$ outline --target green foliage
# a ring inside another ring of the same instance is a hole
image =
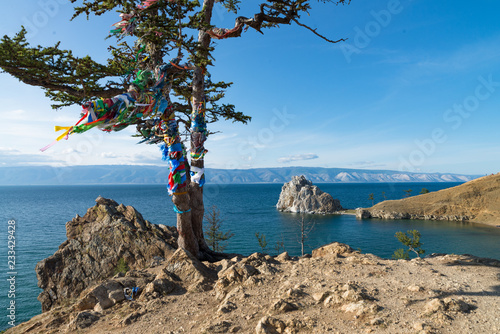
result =
[[[421,189],[420,194],[425,194],[429,193],[429,190],[426,188],[422,188],[422,191]]]
[[[419,257],[426,252],[421,248],[423,244],[420,241],[421,233],[417,230],[409,230],[405,233],[401,232],[396,232],[395,237],[405,246],[409,249],[405,251],[409,258],[408,252],[411,251],[415,253]],[[404,253],[401,253],[401,250],[399,250],[394,253],[393,258],[397,252],[399,256],[404,256]],[[404,257],[399,257],[402,258]]]
[[[138,1],[126,0],[84,0],[75,7],[74,17],[85,14],[88,19],[91,14],[100,15],[109,12],[129,13],[133,11],[137,14],[133,36],[137,39],[133,45],[129,44],[131,39],[124,40],[120,34],[113,35],[119,40],[117,46],[108,48],[110,56],[106,64],[101,64],[93,60],[90,56],[76,57],[72,51],[61,49],[59,43],[52,47],[30,46],[26,39],[27,32],[24,28],[12,38],[4,36],[0,43],[0,68],[26,84],[38,86],[45,90],[46,94],[54,103],[52,108],[57,108],[76,104],[80,105],[87,101],[99,98],[109,98],[125,92],[136,78],[136,73],[152,72],[157,66],[167,63],[181,51],[187,53],[186,60],[204,69],[211,64],[210,48],[206,51],[195,38],[199,29],[207,29],[211,27],[193,19],[204,10],[198,1],[179,1],[173,2],[161,1],[142,11],[136,9]],[[207,124],[223,119],[235,122],[247,123],[252,118],[235,110],[235,105],[217,102],[224,98],[226,89],[233,83],[215,82],[207,80],[204,87],[208,102],[206,106]],[[176,98],[174,105],[176,113],[186,130],[190,128],[190,116],[193,107],[191,103],[193,92],[193,71],[179,71],[173,79],[172,93]],[[149,119],[160,116],[152,114],[135,122],[140,124]],[[226,4],[232,8],[237,5],[238,1],[230,1]],[[147,88],[155,82],[150,82]]]
[[[385,201],[387,199],[386,196],[385,190],[384,192],[383,190],[382,195]]]
[[[76,57],[71,50],[61,50],[58,43],[51,47],[29,46],[26,37],[27,32],[24,27],[12,38],[5,35],[1,40],[0,47],[0,67],[6,72],[17,78],[22,82],[29,85],[41,86],[45,91],[47,96],[59,104],[52,106],[57,107],[75,104],[80,104],[87,99],[100,95],[107,97],[119,94],[126,90],[123,82],[117,81],[104,80],[110,77],[118,76],[123,73],[127,62],[109,62],[105,66],[92,60],[90,56]]]
[[[125,274],[126,272],[130,270],[130,269],[127,264],[124,258],[120,258],[118,261],[117,265],[114,270],[114,274],[117,275],[115,274],[121,273]]]
[[[405,194],[405,197],[410,197],[412,192],[412,189],[406,189],[408,190],[404,190]]]
[[[265,251],[267,246],[267,243],[268,245],[265,234],[261,234],[257,232],[255,235],[257,239],[259,246],[264,254]]]
[[[281,240],[276,241],[276,244],[274,246],[274,250],[275,250],[277,255],[278,255],[285,251],[284,241],[282,235]],[[281,250],[282,248],[282,252]]]
[[[374,194],[372,193],[370,194],[369,195],[368,199],[372,201],[372,207],[374,204]]]
[[[410,259],[409,255],[409,251],[401,248],[397,250],[396,250],[392,256],[392,258],[398,260],[396,259],[400,259],[409,260]]]
[[[220,216],[220,210],[216,206],[212,206],[205,215],[206,224],[205,225],[205,238],[207,243],[213,251],[219,252],[223,252],[227,247],[227,240],[228,240],[235,235],[230,230],[226,232],[221,231],[223,221]]]

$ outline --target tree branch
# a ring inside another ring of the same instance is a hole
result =
[[[317,32],[317,29],[313,29],[310,27],[301,23],[297,20],[294,18],[291,19],[296,23],[296,24],[309,30],[319,37],[330,43],[334,43],[333,44],[340,42],[348,40],[344,38],[343,38],[336,40],[331,40],[326,37],[322,35]]]
[[[285,24],[290,24],[291,21],[295,22],[296,24],[309,30],[319,37],[330,43],[336,43],[347,40],[343,38],[336,40],[331,40],[317,32],[317,29],[314,29],[298,21],[299,16],[298,14],[298,10],[295,8],[296,4],[287,4],[290,8],[286,11],[278,7],[286,4],[277,2],[270,6],[264,3],[260,7],[260,13],[255,14],[253,18],[249,18],[241,16],[236,18],[234,28],[230,29],[218,28],[214,28],[207,32],[212,37],[218,39],[223,39],[227,38],[240,37],[244,26],[251,27],[262,34],[261,27],[262,29],[264,22],[272,25]],[[266,7],[269,13],[273,13],[277,15],[270,15],[265,13]],[[342,3],[345,1],[340,1],[337,3]],[[277,16],[282,14],[284,17]]]

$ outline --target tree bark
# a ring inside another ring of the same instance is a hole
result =
[[[179,210],[183,212],[177,214],[177,229],[179,234],[178,241],[178,246],[190,252],[194,256],[198,258],[200,257],[198,243],[193,229],[192,222],[192,213],[193,212],[189,211],[190,205],[190,198],[189,194],[184,194],[180,195],[173,195],[172,200],[174,204]]]
[[[193,181],[189,185],[189,191],[192,211],[191,220],[195,238],[200,250],[200,256],[204,259],[208,259],[214,255],[206,243],[203,232],[204,205],[203,196],[203,187]],[[204,105],[205,99],[205,86],[204,88],[205,69],[198,64],[196,64],[193,77],[192,94],[192,109],[193,118],[197,114],[199,106]],[[201,29],[198,35],[199,48],[197,54],[200,59],[206,59],[208,56],[207,50],[210,45],[211,37],[205,30]],[[204,0],[202,12],[204,23],[210,25],[212,14],[214,4],[214,0]],[[195,147],[197,133],[191,131],[191,149],[193,153],[196,148],[199,152],[204,150],[204,146],[202,141],[201,146]],[[204,169],[204,160],[202,156],[199,160],[191,159],[191,166]]]

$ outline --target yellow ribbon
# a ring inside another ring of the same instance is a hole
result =
[[[61,130],[66,130],[65,132],[58,137],[57,137],[56,141],[60,141],[62,139],[66,137],[73,128],[73,126],[66,127],[56,126],[54,128],[55,132],[57,132]]]

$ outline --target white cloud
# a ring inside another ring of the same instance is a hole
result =
[[[100,155],[100,157],[105,158],[118,158],[118,155],[112,152],[102,152]]]
[[[350,164],[348,165],[350,166],[358,168],[375,168],[386,167],[386,165],[384,164],[377,163],[373,161],[357,161]]]
[[[3,111],[0,112],[0,116],[2,120],[29,120],[28,116],[25,110],[19,109],[15,110]]]
[[[278,162],[283,163],[288,163],[294,161],[310,160],[319,158],[320,157],[316,154],[310,153],[308,154],[304,154],[292,155],[284,157],[278,159]]]
[[[239,135],[235,133],[229,134],[221,134],[217,133],[217,134],[210,135],[210,141],[220,141],[230,139],[238,136]]]
[[[7,166],[45,165],[50,165],[55,163],[59,163],[62,161],[53,158],[53,157],[45,155],[41,153],[37,154],[29,154],[23,153],[18,150],[9,148],[0,148],[0,166],[6,167]]]

